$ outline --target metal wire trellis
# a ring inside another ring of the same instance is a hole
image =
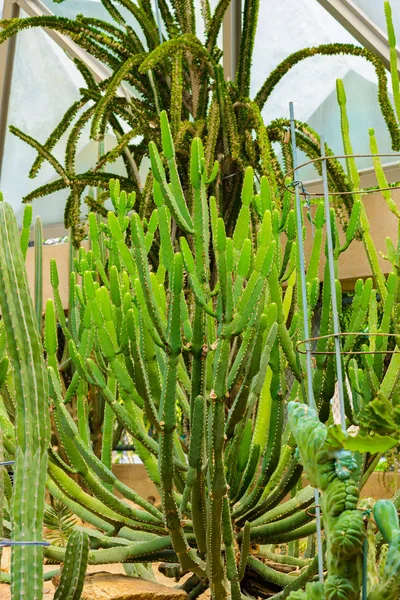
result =
[[[315,342],[322,339],[327,339],[350,336],[376,337],[393,337],[400,338],[399,334],[392,333],[372,332],[374,333],[366,332],[338,332],[340,333],[327,334],[327,335],[311,337],[306,340],[299,341],[296,346],[296,350],[301,354],[306,354],[308,350],[300,350],[300,346],[304,344]],[[400,353],[400,349],[388,350],[354,351],[353,350],[347,351],[340,349],[340,355],[365,355],[396,354]],[[312,350],[311,355],[333,355],[337,353],[334,351],[320,351]]]
[[[303,322],[305,337],[309,339],[309,332],[306,279],[303,236],[301,235],[302,229],[302,217],[300,196],[298,184],[295,186],[297,230],[301,233],[297,235],[300,267],[301,287],[301,293],[303,313]],[[319,580],[323,582],[323,555],[321,518],[319,490],[315,487],[314,494],[316,513],[317,544],[318,560],[318,570]],[[307,386],[310,405],[315,408],[315,402],[313,393],[312,370],[310,347],[311,345],[307,344],[306,364],[307,372]],[[294,107],[293,103],[289,104],[291,137],[294,172],[295,174],[297,170],[297,150],[295,130]]]
[[[385,354],[395,354],[400,352],[397,348],[393,350],[377,350],[345,351],[340,347],[340,338],[347,336],[355,336],[400,337],[396,334],[377,332],[372,333],[364,332],[340,332],[335,277],[330,207],[330,197],[346,195],[363,195],[400,189],[400,185],[396,185],[343,192],[330,192],[328,184],[327,160],[333,159],[393,157],[400,157],[400,153],[393,153],[338,155],[329,156],[325,155],[325,146],[323,136],[320,136],[321,156],[297,166],[297,154],[293,103],[289,104],[293,159],[293,169],[286,175],[294,177],[293,181],[283,186],[284,190],[291,192],[294,187],[296,199],[296,211],[298,231],[302,231],[302,220],[300,195],[306,198],[305,204],[310,212],[310,198],[323,196],[326,225],[326,238],[328,249],[328,259],[331,293],[333,324],[333,333],[321,336],[309,336],[304,256],[304,244],[301,234],[298,238],[303,309],[303,315],[305,339],[298,342],[296,346],[297,353],[306,355],[308,397],[310,405],[316,407],[312,389],[312,365],[311,356],[316,355],[334,355],[336,364],[340,422],[342,429],[346,432],[346,420],[344,406],[344,379],[342,369],[342,355]],[[298,171],[307,165],[321,162],[323,193],[309,193],[302,182],[296,178]],[[368,542],[366,537],[363,547],[363,577],[362,596],[363,600],[367,597],[367,564]],[[315,350],[315,343],[321,339],[334,339],[334,350],[319,351]],[[320,525],[321,514],[316,490],[314,507],[316,512],[317,530],[317,538]],[[363,509],[364,519],[367,526],[371,516],[369,509]],[[321,559],[322,546],[318,538],[318,552],[319,564]],[[318,576],[322,582],[321,570]],[[305,349],[300,349],[301,345],[305,345]]]

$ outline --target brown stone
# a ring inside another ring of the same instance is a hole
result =
[[[43,592],[43,600],[52,600],[54,595],[54,589],[50,582],[45,582]],[[11,600],[10,585],[1,583],[0,586],[0,600]]]
[[[83,590],[81,600],[186,600],[187,596],[186,592],[167,587],[163,585],[139,578],[135,578],[119,574],[112,574],[105,572],[90,574],[86,576]]]

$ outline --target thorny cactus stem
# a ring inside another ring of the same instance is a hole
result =
[[[9,204],[0,201],[0,261],[2,266],[0,276],[0,304],[14,380],[16,412],[15,433],[15,477],[11,508],[11,539],[16,542],[33,541],[40,543],[42,539],[42,522],[43,518],[47,455],[50,433],[50,425],[48,403],[48,381],[36,316],[30,294],[15,216]],[[13,600],[42,600],[43,592],[43,548],[39,545],[18,545],[12,547],[11,560],[11,591]]]

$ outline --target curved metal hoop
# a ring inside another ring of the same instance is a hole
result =
[[[332,159],[363,158],[395,157],[400,158],[400,153],[381,153],[377,154],[356,154],[325,156],[318,157],[310,160],[289,171],[286,175],[286,177],[292,177],[295,171],[297,172],[302,168],[311,164]],[[338,196],[359,194],[360,195],[367,195],[372,193],[400,189],[400,185],[395,186],[391,186],[384,188],[373,188],[362,190],[335,192],[329,192],[329,196]],[[317,192],[312,193],[303,191],[299,191],[300,195],[310,197],[318,197],[323,196],[321,192],[317,193]],[[293,189],[288,185],[284,184],[284,188],[291,193],[293,193]]]
[[[300,354],[307,355],[307,350],[301,350],[299,346],[322,339],[326,339],[350,336],[385,337],[400,337],[400,334],[386,333],[377,332],[375,333],[353,332],[345,332],[341,333],[335,334],[334,333],[321,336],[318,336],[304,340],[299,341],[296,345],[296,349]],[[363,355],[396,354],[400,353],[400,350],[386,350],[364,351],[345,351],[341,350],[340,355]],[[309,350],[310,355],[334,355],[336,351],[315,351]]]
[[[304,511],[308,516],[312,517],[316,517],[317,512],[317,508],[321,509],[321,506],[318,504],[314,503],[304,509]],[[312,511],[310,510],[315,509],[315,513],[310,512]],[[322,510],[320,513],[322,517]]]

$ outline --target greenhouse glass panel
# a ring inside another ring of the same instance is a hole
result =
[[[369,153],[369,127],[375,128],[380,153],[392,152],[390,137],[383,119],[377,99],[377,81],[374,67],[362,58],[349,56],[316,56],[307,59],[294,66],[278,84],[265,105],[263,115],[267,123],[277,118],[288,117],[288,105],[291,100],[295,102],[295,115],[298,120],[307,122],[317,132],[324,135],[327,142],[335,153],[341,154],[343,150],[340,128],[340,117],[336,97],[336,78],[343,79],[347,95],[348,112],[351,125],[351,134],[355,153]],[[255,57],[252,73],[252,97],[256,94],[270,73],[282,60],[302,48],[337,42],[359,45],[349,32],[314,0],[282,0],[278,3],[272,2],[261,3],[259,24],[255,45]],[[385,30],[383,2],[367,2],[359,0],[359,4],[374,6],[374,12],[380,15],[381,25]],[[302,171],[302,179],[312,179],[318,175],[311,166]],[[371,159],[358,159],[359,169],[371,166]],[[387,157],[383,162],[394,162],[394,158]],[[301,154],[300,161],[306,161],[305,156]],[[400,22],[396,28],[400,32]],[[398,10],[396,19],[400,20]]]
[[[385,18],[383,7],[383,2],[378,2],[375,0],[353,0],[354,4],[361,10],[362,10],[369,19],[378,27],[384,32],[386,31],[386,27]],[[400,12],[397,8],[397,2],[392,2],[392,17],[395,31],[400,32]]]
[[[80,98],[79,89],[83,82],[82,77],[67,54],[42,30],[36,28],[20,32],[17,37],[7,126],[14,125],[33,138],[43,143],[72,103]],[[52,167],[48,163],[44,163],[35,179],[29,178],[29,172],[37,153],[29,146],[8,131],[6,136],[3,166],[1,178],[1,188],[5,198],[11,203],[21,224],[23,211],[22,198],[32,190],[57,178]],[[56,15],[74,19],[79,14],[105,20],[111,19],[100,0],[84,0],[56,3],[51,0],[45,0],[44,5]],[[41,216],[45,225],[62,223],[65,203],[68,194],[66,190],[33,201],[33,213]],[[77,165],[81,171],[86,171],[94,165],[99,151],[98,143],[90,139],[88,126],[79,141],[79,151]],[[55,157],[62,163],[67,135],[64,135],[54,150]],[[203,22],[199,2],[196,6],[197,15],[198,36],[204,40]],[[121,159],[109,166],[109,170],[121,175],[125,174],[123,163]],[[110,150],[115,144],[115,137],[109,133],[104,140],[104,151]],[[135,29],[136,20],[122,8],[121,11],[129,24]],[[212,9],[216,6],[217,0],[210,1]],[[0,0],[0,10],[3,11],[3,0]],[[20,17],[27,17],[22,10]],[[146,170],[146,164],[141,167]]]

